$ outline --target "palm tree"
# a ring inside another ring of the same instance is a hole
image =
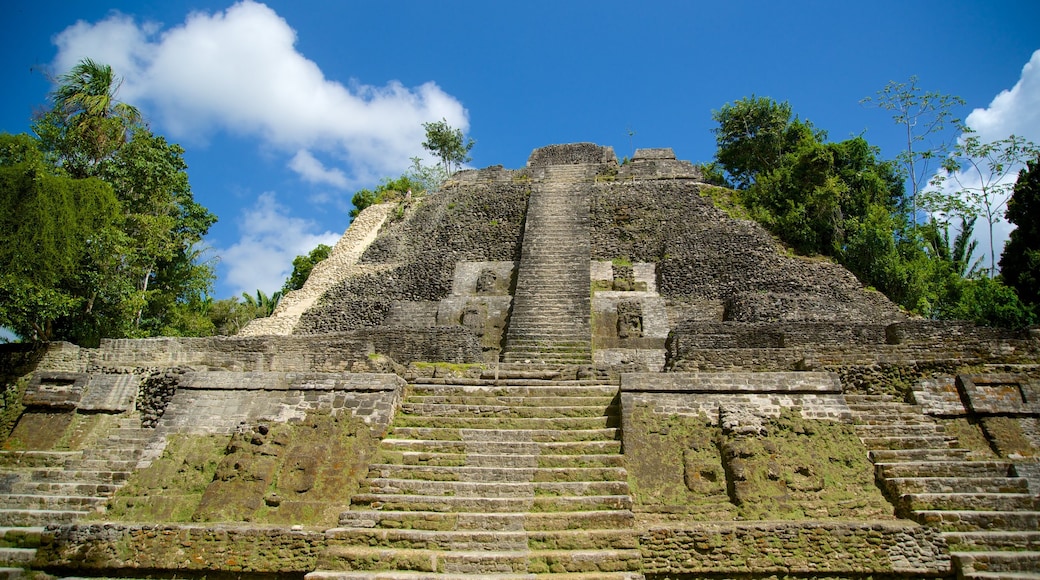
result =
[[[978,242],[972,239],[974,227],[977,216],[961,217],[960,229],[955,237],[951,242],[947,223],[940,226],[938,222],[933,221],[930,227],[925,229],[925,235],[926,241],[931,251],[936,258],[950,264],[956,274],[962,278],[976,278],[983,274],[982,257],[971,260],[977,248]]]
[[[267,317],[272,315],[282,295],[282,291],[277,291],[269,297],[263,291],[258,289],[255,298],[250,294],[243,292],[242,295],[246,303],[255,309],[257,318]]]
[[[88,58],[81,61],[69,71],[58,78],[58,86],[52,94],[54,111],[70,134],[84,149],[88,173],[103,160],[110,156],[126,142],[132,129],[142,122],[141,114],[135,107],[117,100],[116,95],[123,81],[116,77],[111,66]]]

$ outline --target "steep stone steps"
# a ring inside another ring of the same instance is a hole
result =
[[[879,480],[893,478],[914,477],[1007,477],[1011,472],[1011,463],[1006,461],[907,461],[894,463],[875,462],[875,470]]]
[[[421,428],[444,428],[466,430],[485,429],[500,430],[504,428],[529,431],[576,430],[593,430],[619,426],[620,416],[611,414],[598,417],[507,417],[490,415],[486,417],[475,416],[471,417],[457,416],[436,417],[415,415],[402,417],[401,422],[394,422],[402,427]]]
[[[510,368],[511,379],[496,379],[493,384],[411,384],[388,436],[382,443],[358,492],[352,496],[350,510],[340,514],[340,528],[328,531],[329,545],[311,579],[328,578],[640,578],[641,557],[632,527],[634,519],[618,433],[617,387],[553,380],[555,374],[523,375]]]
[[[534,183],[528,202],[521,253],[511,311],[507,325],[502,360],[506,362],[536,361],[545,363],[576,364],[591,364],[591,333],[589,322],[591,309],[590,280],[589,185],[580,183],[589,173],[589,167],[570,174],[571,169],[546,168],[547,182]]]
[[[395,439],[422,439],[448,441],[487,442],[503,441],[543,443],[556,442],[601,441],[619,439],[618,428],[612,427],[578,428],[574,427],[564,430],[563,423],[558,422],[554,425],[545,425],[546,428],[523,428],[513,425],[482,429],[458,427],[423,427],[419,426],[393,427],[389,434]],[[605,416],[601,421],[605,423],[613,418]]]
[[[484,454],[496,455],[525,453],[548,457],[581,455],[586,456],[606,454],[615,455],[621,451],[621,442],[597,440],[587,441],[563,441],[549,442],[521,441],[513,442],[491,441],[420,439],[406,439],[388,438],[383,441],[383,450],[423,452],[454,455],[463,454],[473,455]]]
[[[969,552],[952,552],[951,557],[959,564],[959,576],[963,578],[997,578],[1006,579],[1029,578],[1040,578],[1040,551],[971,551]]]
[[[946,436],[944,428],[921,412],[920,408],[888,397],[846,395],[860,436],[870,451],[870,459],[874,462],[877,482],[896,507],[896,513],[940,530],[951,547],[951,557],[960,578],[996,578],[1008,580],[1019,578],[1040,578],[1040,552],[1035,551],[1040,538],[1040,497],[1031,492],[1028,479],[1018,476],[1011,462],[1002,460],[971,461],[969,450],[957,447],[956,438]]]
[[[141,428],[139,419],[135,416],[117,418],[107,433],[102,432],[87,448],[75,451],[44,451],[9,453],[0,456],[0,477],[5,478],[5,495],[0,495],[0,526],[34,526],[72,522],[89,515],[104,511],[106,502],[124,483],[140,462],[145,448],[150,443],[155,431]]]
[[[518,404],[461,404],[453,402],[432,402],[425,401],[402,404],[402,411],[413,414],[424,415],[434,409],[452,414],[457,417],[480,418],[485,417],[508,418],[569,418],[602,416],[604,406],[609,405],[609,401],[598,406],[584,405],[562,405],[558,399],[555,405],[537,406],[528,401],[522,401]]]
[[[369,478],[402,478],[421,479],[429,481],[452,481],[475,482],[492,481],[559,482],[576,481],[580,482],[617,481],[628,476],[622,467],[576,467],[554,468],[490,467],[456,466],[444,467],[422,465],[374,464],[369,466]]]

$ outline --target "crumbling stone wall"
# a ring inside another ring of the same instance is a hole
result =
[[[863,575],[875,578],[882,577],[947,576],[951,574],[951,564],[945,542],[938,530],[895,522],[858,523],[854,522],[750,522],[746,523],[721,523],[692,526],[651,528],[640,536],[644,575],[651,580],[687,575],[694,577],[773,577],[804,576],[816,578],[856,577]]]
[[[348,278],[328,291],[315,307],[303,315],[294,332],[298,334],[313,334],[351,330],[384,324],[394,303],[400,301],[439,301],[450,295],[454,270],[458,262],[516,262],[519,258],[520,244],[529,186],[524,183],[477,184],[451,189],[429,196],[401,219],[387,225],[362,257],[360,263],[372,266],[372,272]]]
[[[699,194],[704,185],[690,179],[600,182],[595,184],[590,211],[593,259],[606,260],[624,256],[634,262],[658,262],[658,290],[664,297],[691,301],[714,299],[727,301],[728,319],[747,321],[793,320],[833,320],[871,322],[903,319],[898,308],[878,293],[865,292],[857,279],[845,269],[829,261],[788,256],[762,227],[753,222],[733,219],[714,207],[710,199]]]

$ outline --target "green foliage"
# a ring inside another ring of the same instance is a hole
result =
[[[943,164],[943,170],[931,181],[934,188],[924,195],[925,207],[933,213],[958,214],[970,217],[982,216],[987,220],[990,246],[990,276],[996,275],[996,250],[993,246],[993,228],[1002,215],[1014,189],[1014,184],[1006,178],[1027,161],[1040,154],[1040,149],[1030,141],[1014,135],[992,142],[984,142],[968,128],[964,136]],[[943,186],[951,182],[955,190],[951,193],[944,193]]]
[[[248,303],[241,302],[235,297],[227,299],[214,301],[207,311],[207,315],[214,328],[214,335],[229,336],[237,334],[245,325],[256,317],[256,308]]]
[[[258,289],[255,298],[247,293],[243,292],[242,295],[246,304],[254,309],[255,313],[255,318],[261,318],[270,316],[274,311],[282,295],[282,291],[276,291],[270,296]]]
[[[350,212],[350,218],[355,218],[363,210],[372,205],[402,200],[410,195],[416,195],[426,192],[422,183],[406,173],[396,179],[384,178],[374,190],[363,189],[355,193],[352,199],[353,208]]]
[[[83,269],[83,263],[94,263],[120,242],[121,210],[111,187],[98,179],[75,179],[53,174],[28,146],[29,137],[25,135],[14,136],[3,134],[0,138],[0,149],[6,152],[4,161],[22,161],[0,167],[0,281],[0,323],[28,340],[39,341],[55,338],[55,323],[76,312],[89,312],[101,289]]]
[[[983,274],[982,265],[982,258],[972,259],[978,244],[972,239],[976,217],[961,217],[961,224],[957,234],[952,241],[949,236],[949,224],[941,224],[933,219],[927,226],[921,229],[927,249],[935,259],[949,263],[954,273],[963,278],[977,278]]]
[[[1036,308],[1040,306],[1040,222],[1037,218],[1040,214],[1040,155],[1036,155],[1019,174],[1013,193],[1007,205],[1006,219],[1017,226],[1011,233],[1000,260],[1001,276],[1017,293],[1023,302]]]
[[[318,263],[328,258],[332,250],[330,246],[324,244],[320,244],[307,255],[298,255],[293,261],[293,271],[283,285],[281,292],[282,295],[286,294],[291,291],[297,290],[303,287],[311,272]]]
[[[1028,306],[1020,300],[1014,289],[1004,284],[1000,278],[984,278],[965,280],[952,291],[945,304],[940,305],[939,317],[947,319],[968,320],[980,325],[1010,328],[1021,328],[1037,322],[1035,307]]]
[[[423,123],[426,134],[426,140],[421,144],[424,148],[440,158],[445,174],[451,174],[463,164],[471,160],[469,153],[475,143],[473,139],[464,137],[461,129],[452,128],[447,122],[445,118],[440,121]]]
[[[798,147],[801,142],[822,139],[823,135],[816,132],[810,123],[793,119],[789,103],[777,103],[769,98],[752,96],[731,104],[727,104],[711,115],[719,125],[713,130],[717,143],[716,161],[729,175],[733,183],[739,188],[747,188],[757,180],[758,176],[777,167],[785,155]]]
[[[37,137],[4,135],[0,140],[0,187],[4,201],[4,232],[0,234],[9,249],[3,254],[3,318],[19,335],[28,340],[61,339],[84,345],[96,344],[103,337],[126,337],[162,334],[195,335],[206,332],[207,294],[214,278],[213,265],[203,260],[199,244],[217,218],[193,199],[183,158],[183,149],[146,129],[136,109],[114,98],[120,84],[110,67],[85,59],[60,79],[52,98],[54,107],[38,116],[33,127]]]
[[[907,83],[891,81],[873,98],[868,97],[860,101],[890,112],[893,119],[905,135],[905,145],[895,159],[901,170],[901,176],[910,180],[910,223],[917,225],[918,198],[929,177],[935,172],[933,163],[939,163],[944,159],[956,135],[963,128],[960,120],[954,116],[954,109],[966,103],[962,98],[933,91],[924,91],[917,84],[917,76],[911,76]],[[948,126],[956,127],[957,133],[944,134]]]

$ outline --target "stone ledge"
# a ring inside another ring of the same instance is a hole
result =
[[[621,376],[621,392],[718,393],[828,393],[839,394],[843,391],[837,374],[826,372],[723,372],[717,373],[680,372],[676,373],[626,373]]]
[[[186,372],[179,382],[179,389],[207,390],[320,391],[390,391],[401,389],[405,386],[404,380],[394,374],[382,373],[357,373],[273,372],[257,371],[245,372],[223,371]]]
[[[906,521],[854,522],[792,521],[788,522],[741,522],[647,528],[639,537],[643,558],[643,574],[877,574],[893,573],[910,576],[946,576],[952,572],[948,547],[939,531]]]
[[[288,573],[305,573],[314,569],[318,557],[327,546],[324,531],[260,526],[96,523],[48,527],[43,533],[34,566],[43,569],[108,570],[112,572],[122,570],[175,571],[182,574],[188,571]]]

